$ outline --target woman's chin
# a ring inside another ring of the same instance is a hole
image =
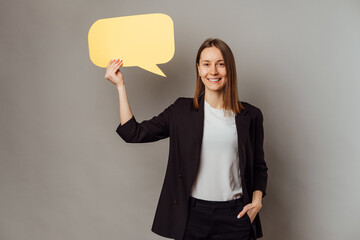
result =
[[[218,92],[223,90],[223,87],[218,86],[220,87],[210,86],[208,87],[206,87],[208,91],[211,91]]]

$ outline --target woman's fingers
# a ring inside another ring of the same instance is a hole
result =
[[[112,63],[114,60],[113,58],[112,60],[110,60],[107,66],[108,69],[109,67]]]
[[[117,59],[113,59],[111,60],[110,60],[107,66],[108,69],[112,67],[114,64],[115,62],[116,64]]]
[[[243,210],[239,213],[237,217],[240,218],[244,216],[246,214],[248,214],[251,224],[254,221],[255,217],[259,210],[256,207],[256,206],[251,203],[250,203],[245,206],[244,206]]]
[[[111,59],[113,60],[110,60],[107,66],[105,76],[106,79],[110,80],[110,79],[114,72],[114,65],[116,61],[117,60]]]
[[[121,67],[122,63],[123,63],[121,59],[115,64],[116,70],[117,70]]]
[[[116,85],[123,82],[123,79],[121,71],[118,69],[123,65],[123,61],[120,59],[113,59],[108,63],[105,75],[105,79],[109,80],[110,81],[114,84]]]
[[[240,218],[244,216],[244,213],[245,215],[248,210],[248,206],[247,204],[239,214],[238,214],[237,218]]]
[[[110,63],[110,65],[108,65],[106,72],[107,75],[109,76],[115,74],[119,68],[119,67],[122,62],[121,60],[112,60]]]
[[[113,65],[115,60],[113,59],[111,60],[110,60],[106,68],[106,72],[109,73],[112,68]]]
[[[122,60],[115,60],[111,66],[109,68],[110,72],[114,72],[114,73],[118,70],[120,65],[122,62]]]
[[[123,61],[121,59],[117,58],[118,59],[114,59],[110,60],[107,66],[107,68],[111,67],[112,65],[118,62]]]

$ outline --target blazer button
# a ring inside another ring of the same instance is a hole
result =
[[[180,179],[182,176],[182,174],[180,172],[179,175]]]
[[[178,202],[175,200],[173,200],[173,205],[178,205]]]

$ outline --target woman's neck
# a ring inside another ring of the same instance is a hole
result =
[[[213,108],[219,109],[223,108],[223,93],[221,92],[209,91],[205,91],[205,98],[206,102],[210,104]]]

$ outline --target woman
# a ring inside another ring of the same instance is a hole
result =
[[[126,94],[124,81],[120,68],[123,62],[119,59],[110,61],[104,77],[116,85],[119,93],[120,111],[120,123],[116,131],[124,141],[130,143],[151,142],[170,137],[170,144],[168,164],[165,177],[153,223],[152,231],[162,236],[179,240],[202,239],[254,239],[262,237],[262,232],[259,215],[262,204],[262,198],[266,195],[267,175],[267,167],[264,159],[263,142],[263,116],[260,109],[248,103],[238,101],[237,88],[236,68],[234,58],[231,50],[227,44],[219,39],[208,39],[200,46],[196,59],[197,80],[194,98],[179,98],[161,113],[149,120],[137,122],[131,111]]]

